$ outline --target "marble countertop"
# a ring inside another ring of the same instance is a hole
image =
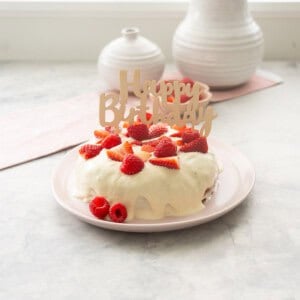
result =
[[[233,100],[214,105],[219,117],[214,122],[212,135],[236,146],[253,162],[257,175],[256,184],[248,198],[242,205],[218,220],[190,229],[173,232],[150,234],[135,234],[106,231],[81,222],[58,206],[51,193],[50,180],[52,170],[62,158],[63,152],[0,172],[0,299],[164,299],[192,299],[295,300],[300,298],[300,190],[299,186],[300,150],[300,65],[284,62],[268,62],[263,66],[283,77],[284,84]],[[97,77],[95,65],[87,63],[50,64],[0,63],[0,115],[26,107],[32,107],[97,90]]]

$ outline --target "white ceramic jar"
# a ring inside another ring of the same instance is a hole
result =
[[[188,12],[185,18],[176,30],[173,40],[173,56],[179,70],[182,74],[195,80],[204,82],[213,88],[227,88],[239,85],[246,82],[254,73],[261,60],[263,53],[263,36],[260,29],[251,16],[248,10],[247,0],[190,0],[190,4]]]
[[[120,70],[128,70],[128,77],[133,79],[133,71],[138,68],[141,72],[141,83],[145,80],[159,80],[163,74],[164,68],[164,62],[165,60],[161,50],[157,45],[145,38],[139,35],[139,29],[135,27],[125,28],[121,31],[122,37],[115,39],[105,46],[99,56],[98,61],[98,70],[101,78],[105,83],[105,87],[111,89],[119,89],[119,74]]]

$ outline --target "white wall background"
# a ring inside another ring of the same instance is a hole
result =
[[[102,47],[112,39],[118,37],[122,27],[134,25],[140,27],[143,35],[156,42],[162,49],[169,61],[171,60],[171,42],[173,33],[177,25],[184,16],[188,5],[185,0],[127,1],[71,1],[26,1],[0,1],[0,60],[95,60]],[[261,1],[255,0],[250,3],[250,8],[254,17],[263,30],[265,38],[265,59],[288,59],[293,61],[300,60],[300,1]]]

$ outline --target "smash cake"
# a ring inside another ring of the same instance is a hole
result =
[[[218,164],[214,154],[209,151],[206,137],[200,135],[199,131],[185,126],[181,127],[175,126],[171,127],[162,123],[148,125],[137,122],[131,126],[124,122],[122,131],[117,135],[110,127],[103,130],[95,130],[93,139],[80,147],[75,170],[76,182],[76,197],[89,203],[91,212],[100,219],[108,218],[116,222],[130,221],[135,219],[150,220],[156,220],[171,216],[175,217],[191,215],[203,209],[205,201],[213,191],[219,172]]]
[[[207,105],[208,101],[203,101],[203,89],[201,83],[189,80],[175,81],[161,81],[158,87],[155,81],[146,81],[141,86],[139,70],[135,70],[133,83],[127,79],[127,71],[120,71],[120,94],[112,93],[104,93],[100,95],[99,118],[101,129],[94,130],[94,137],[80,147],[75,168],[75,196],[84,202],[88,202],[91,213],[97,218],[120,223],[135,220],[159,220],[168,217],[180,217],[194,214],[202,210],[213,191],[220,171],[217,161],[207,142],[207,137],[211,129],[212,120],[215,116],[212,107]],[[140,103],[126,113],[126,109],[130,86]],[[114,117],[111,121],[106,121],[108,109],[113,113]],[[147,98],[152,100],[152,113],[147,112],[148,103]],[[170,112],[163,112],[160,108],[167,105],[172,108]],[[203,122],[200,131],[193,128]],[[184,112],[181,110],[184,102]],[[172,102],[168,101],[172,96]]]

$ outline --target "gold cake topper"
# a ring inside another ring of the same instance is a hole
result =
[[[128,72],[123,69],[120,73],[120,90],[119,95],[115,92],[102,93],[100,96],[99,111],[99,121],[101,126],[111,126],[115,128],[116,132],[120,132],[120,122],[125,121],[132,125],[135,121],[135,117],[138,116],[142,123],[146,124],[163,122],[171,126],[173,125],[182,126],[189,124],[193,127],[202,123],[200,134],[207,137],[211,131],[212,121],[216,116],[212,107],[207,105],[209,103],[198,101],[202,92],[200,82],[195,82],[192,87],[190,83],[186,84],[176,80],[171,82],[159,81],[159,89],[157,89],[158,83],[154,80],[146,80],[141,85],[139,69],[134,71],[132,81],[128,81]],[[132,107],[126,111],[129,94],[130,89],[139,100],[139,105]],[[180,95],[185,95],[191,98],[185,105],[184,111],[181,110],[182,103],[180,101]],[[151,118],[147,120],[148,105],[147,100],[152,99]],[[111,111],[113,114],[113,120],[107,120],[106,111]],[[173,94],[174,100],[171,104],[166,100]]]

